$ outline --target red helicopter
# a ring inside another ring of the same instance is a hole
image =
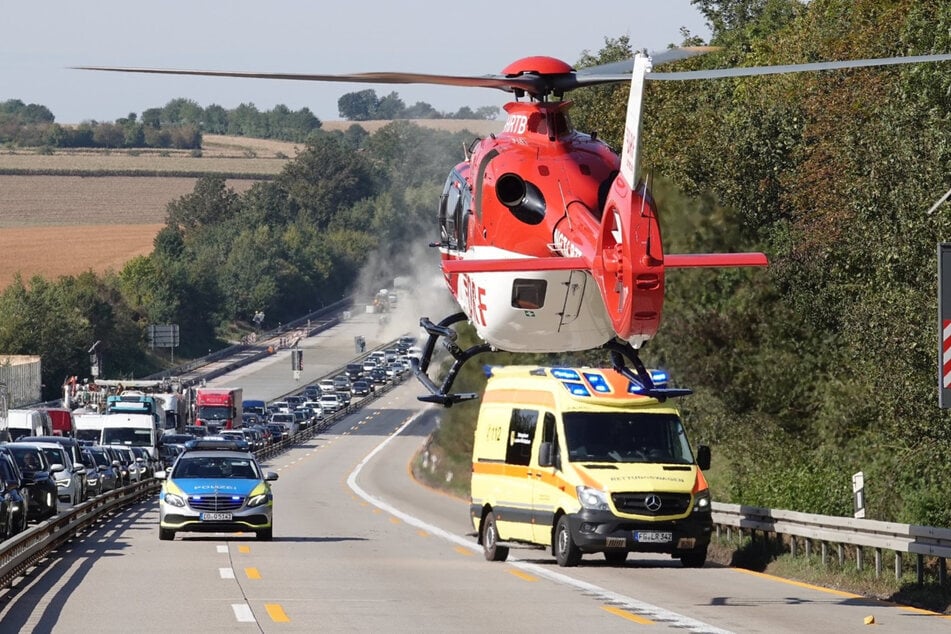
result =
[[[503,106],[508,116],[502,132],[474,142],[466,158],[449,173],[438,207],[440,240],[432,245],[439,248],[445,282],[462,310],[435,324],[424,316],[419,323],[430,334],[414,372],[430,393],[419,400],[449,405],[478,395],[449,391],[462,365],[476,354],[496,350],[540,353],[604,349],[610,353],[613,367],[641,386],[641,393],[660,399],[688,394],[690,390],[657,386],[637,351],[658,332],[663,309],[665,274],[667,268],[767,266],[763,253],[664,254],[657,211],[647,184],[637,176],[644,85],[647,80],[692,80],[951,60],[951,54],[663,73],[653,72],[653,66],[710,51],[709,47],[671,49],[653,56],[638,52],[633,59],[579,70],[555,58],[540,56],[518,59],[496,75],[472,77],[405,73],[372,73],[324,75],[102,67],[80,67],[91,70],[228,77],[395,84],[419,83],[497,88],[514,94],[515,100]],[[595,136],[575,131],[569,119],[570,102],[561,100],[568,91],[582,87],[617,82],[631,82],[622,151],[618,154]],[[436,343],[440,339],[455,361],[439,386],[427,374]],[[461,350],[453,324],[469,320],[484,343]]]

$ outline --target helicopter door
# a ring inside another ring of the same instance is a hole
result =
[[[565,285],[566,290],[559,328],[565,327],[578,318],[582,308],[586,285],[589,279],[589,275],[584,271],[577,270],[571,271],[567,282]]]

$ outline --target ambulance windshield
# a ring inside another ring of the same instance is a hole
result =
[[[596,462],[692,464],[694,460],[680,418],[673,414],[639,413],[627,411],[606,412],[565,412],[563,416],[569,462]]]

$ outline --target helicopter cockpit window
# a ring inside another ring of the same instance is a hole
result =
[[[512,300],[511,305],[516,308],[528,310],[534,310],[542,308],[544,304],[547,287],[547,281],[543,279],[516,279],[513,284],[512,291]]]

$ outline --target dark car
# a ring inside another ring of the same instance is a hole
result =
[[[387,374],[385,369],[381,367],[378,367],[371,371],[370,376],[371,379],[375,385],[382,385],[387,383],[390,377]]]
[[[112,457],[108,450],[101,446],[95,445],[84,449],[91,456],[94,465],[99,474],[99,492],[103,493],[111,491],[121,486],[120,481],[121,477],[119,467],[115,465]]]
[[[28,499],[23,477],[12,456],[5,452],[0,454],[0,481],[3,493],[0,497],[0,536],[5,540],[21,532],[26,529],[28,520]]]
[[[56,515],[58,511],[58,499],[57,486],[50,473],[50,465],[43,451],[35,446],[27,444],[15,443],[8,443],[0,446],[0,453],[6,453],[12,457],[20,472],[25,495],[27,499],[27,516],[29,520],[40,521]]]
[[[354,396],[365,396],[369,395],[372,390],[371,384],[367,381],[362,379],[353,382],[352,387],[352,392]]]

